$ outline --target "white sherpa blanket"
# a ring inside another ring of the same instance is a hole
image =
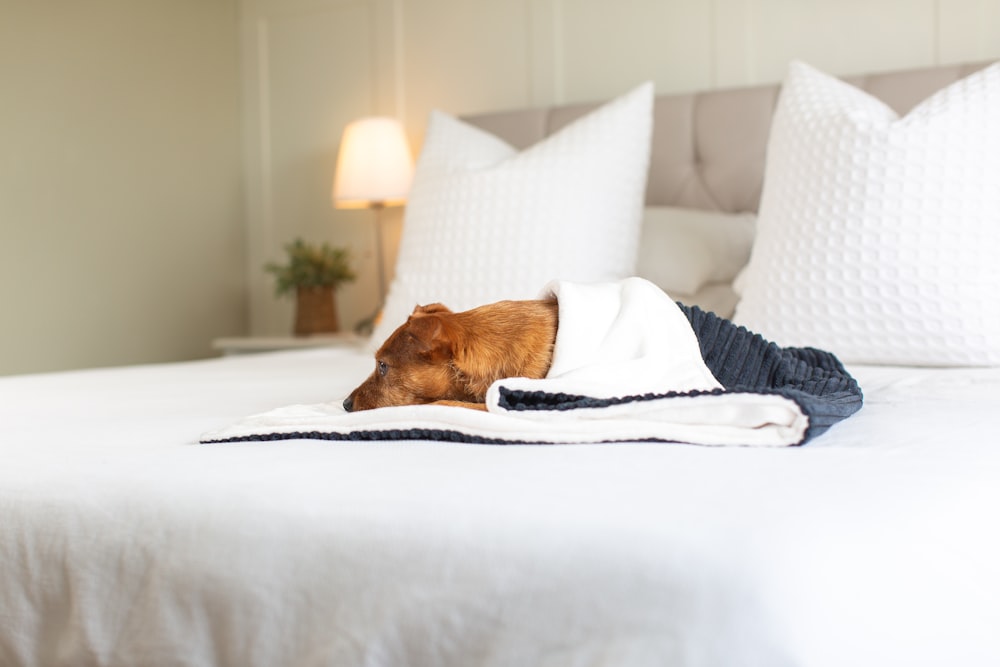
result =
[[[802,444],[809,427],[809,417],[796,400],[775,391],[725,391],[702,359],[699,342],[684,311],[658,287],[640,278],[631,278],[620,282],[590,285],[556,281],[544,293],[556,295],[559,303],[559,324],[552,366],[545,379],[510,378],[496,382],[487,393],[487,412],[437,405],[392,407],[352,413],[344,412],[339,400],[325,404],[289,406],[247,418],[225,429],[204,435],[202,442],[311,438],[347,440],[429,439],[481,443],[588,443],[630,441],[661,441],[711,445],[779,446]]]

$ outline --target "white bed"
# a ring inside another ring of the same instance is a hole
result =
[[[310,441],[197,445],[199,433],[271,406],[338,398],[370,367],[370,358],[358,351],[318,350],[226,358],[192,363],[0,379],[3,443],[0,551],[0,665],[206,665],[995,665],[1000,657],[1000,484],[1000,445],[995,433],[1000,395],[1000,369],[973,370],[851,367],[867,393],[865,409],[805,447],[767,450],[651,444],[556,446],[480,446],[429,442],[345,443]]]
[[[339,401],[372,369],[371,352],[361,349],[316,349],[171,364],[0,378],[0,665],[263,665],[475,665],[761,667],[1000,666],[1000,366],[846,365],[864,390],[865,407],[801,448],[710,447],[662,443],[563,445],[475,445],[425,441],[331,442],[314,439],[198,445],[202,434],[282,405]]]

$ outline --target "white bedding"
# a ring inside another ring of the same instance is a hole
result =
[[[250,414],[289,404],[339,400],[371,370],[371,356],[344,350],[310,350],[170,365],[0,378],[0,665],[562,665],[781,666],[1000,665],[1000,369],[851,368],[866,393],[862,411],[800,449],[754,449],[655,444],[496,446],[431,443],[331,443],[322,441],[197,445],[199,435]]]

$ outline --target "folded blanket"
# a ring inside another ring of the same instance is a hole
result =
[[[858,385],[832,353],[808,348],[781,348],[717,315],[675,303],[655,285],[636,277],[620,282],[596,285],[557,282],[546,289],[559,301],[559,325],[551,370],[545,379],[511,378],[496,382],[486,396],[487,412],[438,405],[402,406],[346,414],[339,402],[285,407],[247,418],[227,428],[203,436],[202,443],[303,438],[338,440],[395,440],[424,439],[493,444],[546,444],[636,441],[679,442],[704,445],[799,446],[862,407],[862,394]]]

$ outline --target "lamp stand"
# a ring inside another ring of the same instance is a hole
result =
[[[375,214],[375,254],[379,288],[379,301],[373,313],[360,321],[355,327],[355,332],[361,335],[368,335],[372,333],[377,319],[385,304],[386,292],[386,281],[384,268],[382,223],[383,225],[382,214],[386,204],[380,200],[369,203],[369,207]]]
[[[371,207],[375,215],[375,233],[376,259],[379,282],[379,311],[384,305],[387,291],[384,264],[384,256],[383,233],[382,227],[383,223],[383,211],[385,207],[384,202],[373,202]]]

